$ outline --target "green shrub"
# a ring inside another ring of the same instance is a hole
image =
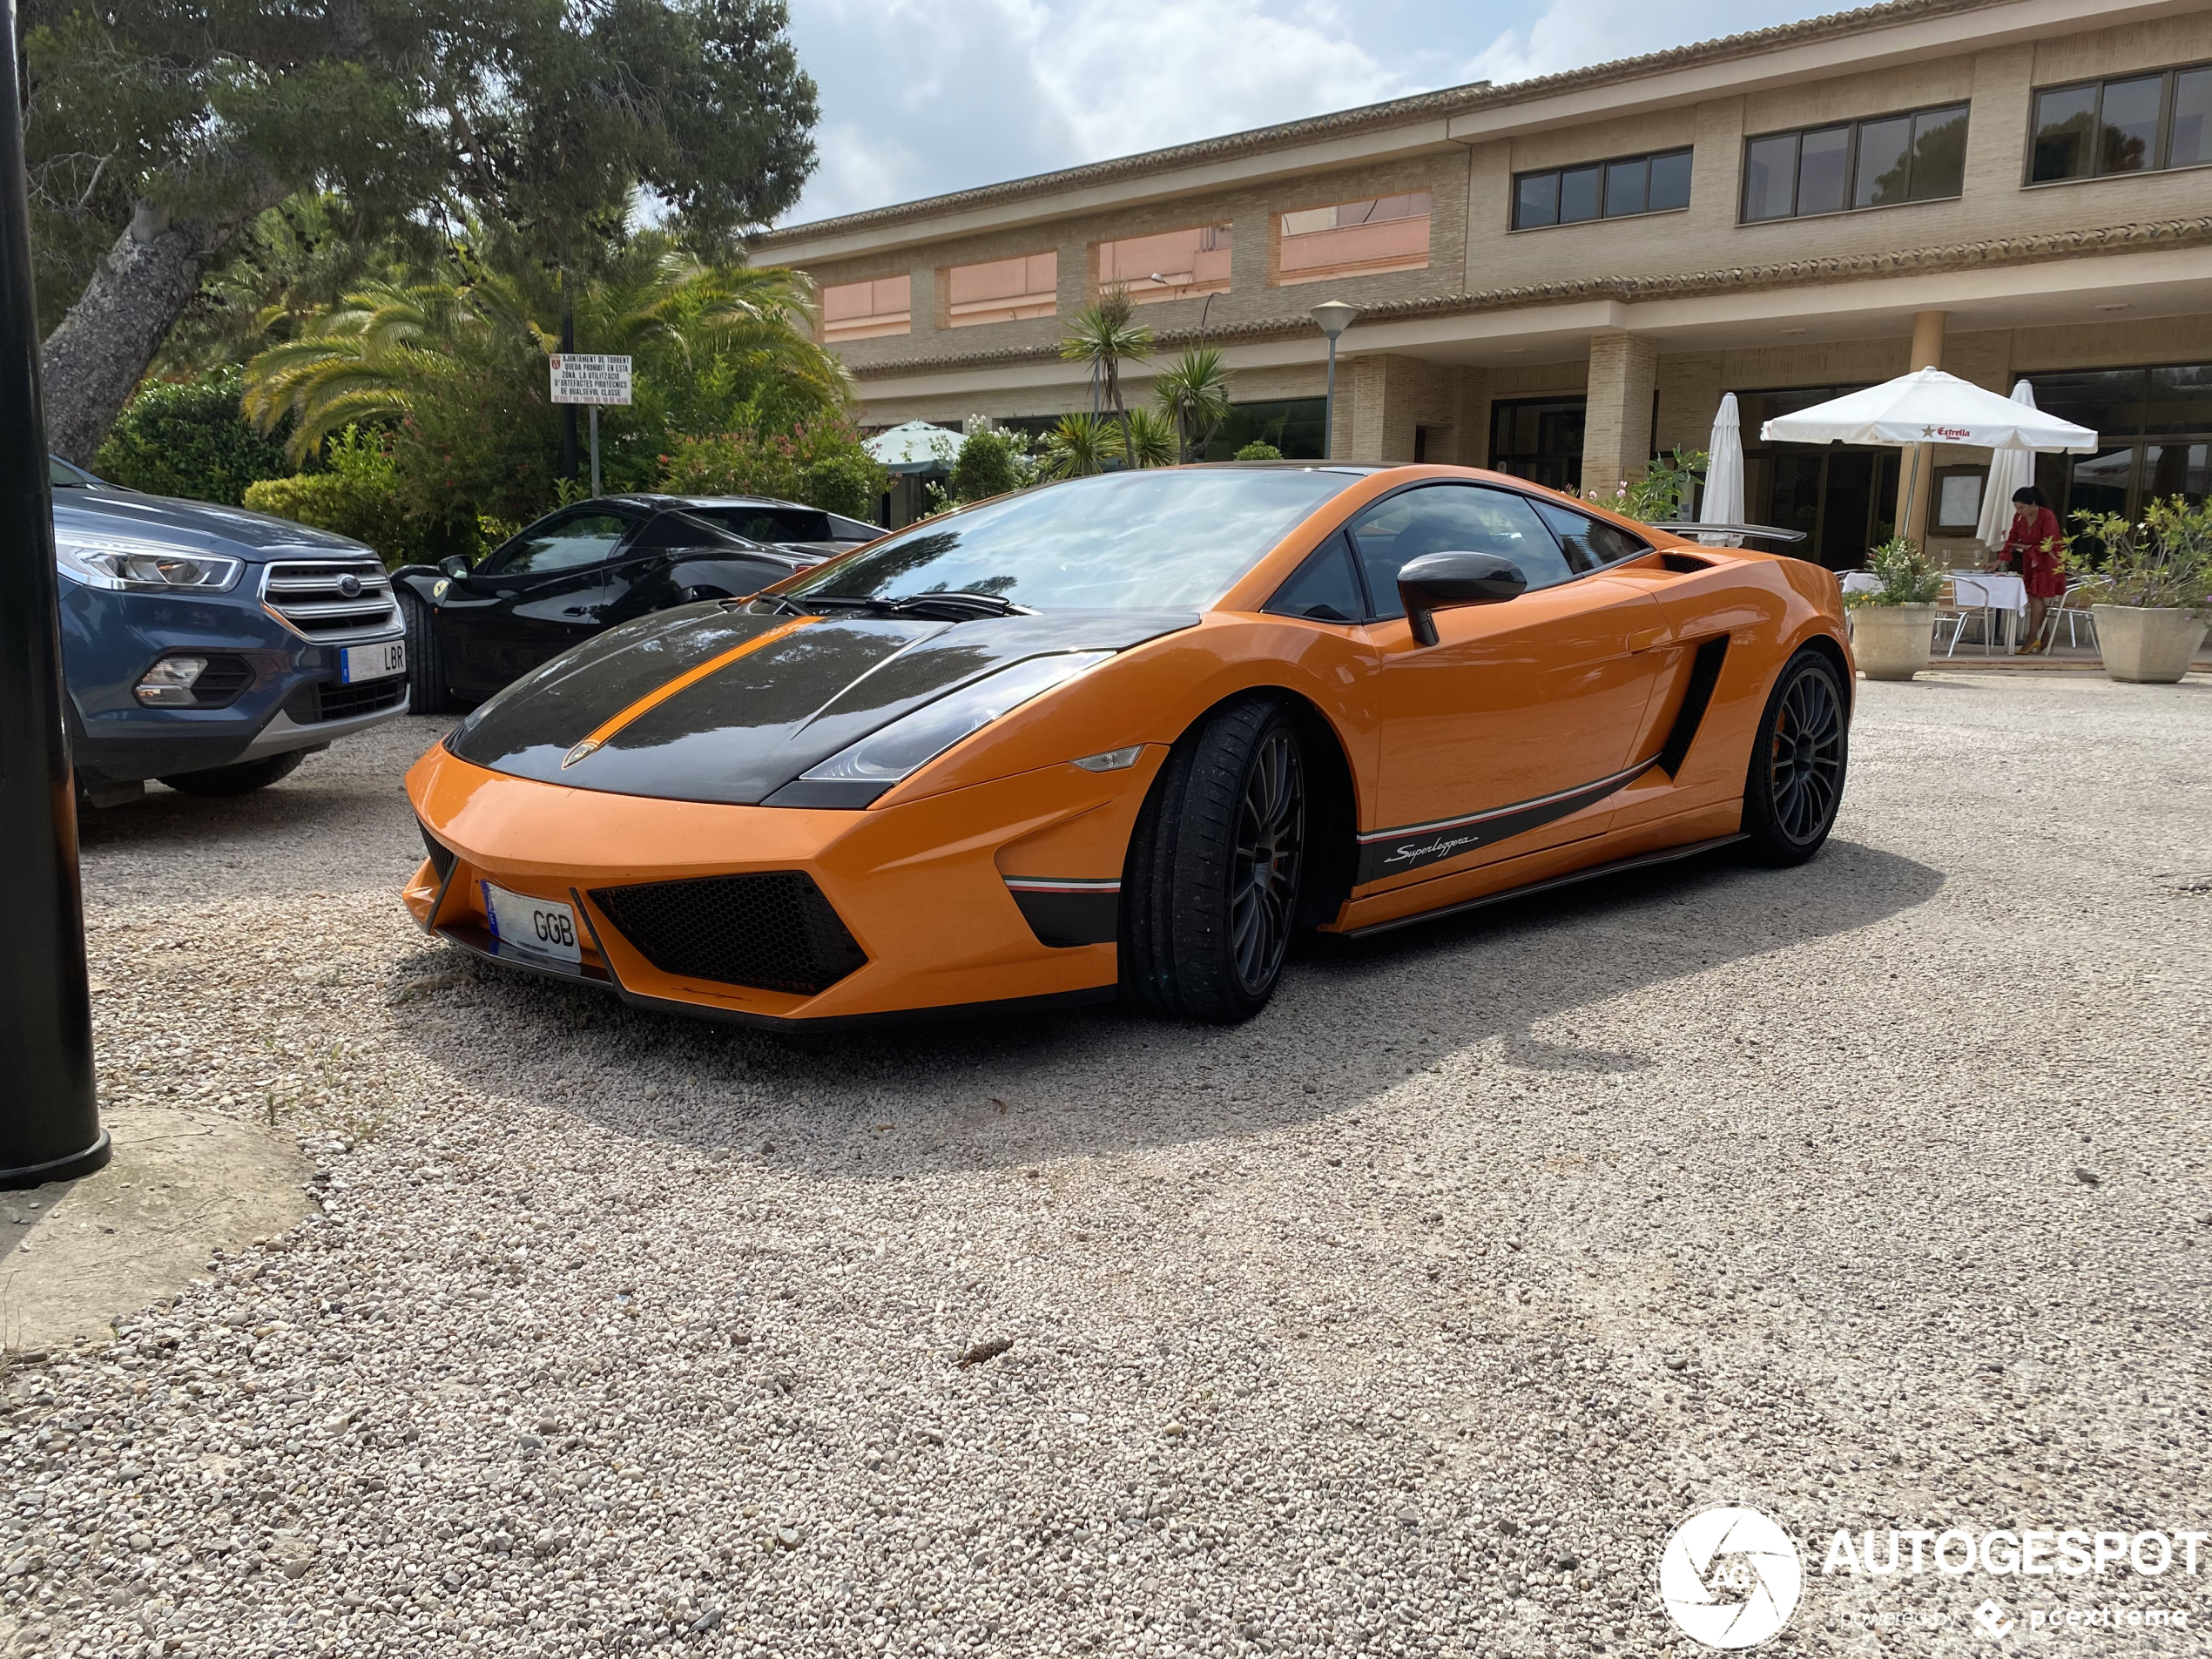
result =
[[[240,415],[241,370],[233,365],[185,382],[157,381],[143,387],[122,412],[94,460],[91,470],[117,484],[157,495],[239,505],[248,487],[260,481],[283,477],[289,470],[281,431],[264,437]]]
[[[1880,607],[1933,604],[1940,595],[1944,577],[1942,570],[1925,557],[1919,545],[1907,538],[1895,537],[1869,551],[1868,568],[1882,584],[1877,590],[1849,593],[1844,598],[1848,608]]]
[[[960,503],[982,501],[1023,488],[1030,468],[1019,435],[1000,430],[980,430],[968,434],[960,447],[948,479],[950,499]]]
[[[452,537],[426,533],[426,525],[406,512],[399,469],[387,435],[349,428],[324,445],[326,470],[256,482],[246,489],[244,506],[354,539],[373,547],[388,566],[434,560],[451,551],[475,552],[471,545],[449,545]]]
[[[1284,458],[1281,450],[1274,445],[1263,441],[1255,441],[1246,444],[1235,452],[1233,459],[1241,462],[1278,460]]]
[[[661,456],[659,488],[675,494],[760,496],[793,501],[873,521],[881,493],[889,486],[887,471],[867,454],[860,435],[848,421],[838,420],[796,425],[788,435],[740,430],[707,437],[679,439],[672,452]]]
[[[1594,488],[1585,492],[1586,498],[1625,516],[1649,523],[1683,523],[1694,487],[1705,473],[1710,458],[1706,451],[1676,449],[1665,457],[1649,461],[1642,475],[1635,480],[1622,480],[1611,496]]]

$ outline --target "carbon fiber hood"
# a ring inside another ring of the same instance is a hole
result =
[[[1069,651],[1124,649],[1199,623],[1193,612],[1062,611],[954,623],[880,617],[796,617],[711,604],[669,610],[599,636],[510,685],[463,721],[446,742],[456,757],[496,772],[580,788],[680,800],[752,805],[860,738],[967,682],[1031,657]]]

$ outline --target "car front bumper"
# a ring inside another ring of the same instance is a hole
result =
[[[633,1003],[772,1027],[822,1027],[1100,1000],[1112,995],[1117,979],[1115,923],[1123,860],[1138,809],[1167,750],[1148,746],[1135,766],[1106,774],[1064,765],[867,811],[809,810],[685,802],[577,789],[499,774],[457,759],[438,745],[408,772],[408,792],[428,835],[453,857],[420,865],[401,896],[419,924],[465,950],[555,978],[614,991]],[[657,967],[595,894],[606,889],[787,872],[808,877],[867,961],[816,992],[767,989]],[[579,919],[581,964],[571,967],[501,942],[489,927],[483,884],[572,906]],[[1062,912],[1039,908],[1035,894],[1058,881],[1081,891],[1094,906],[1073,943]]]

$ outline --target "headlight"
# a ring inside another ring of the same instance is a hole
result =
[[[61,574],[87,585],[112,590],[221,592],[234,585],[243,564],[238,559],[180,551],[169,544],[120,536],[92,535],[57,530],[57,568]]]
[[[1022,704],[1114,655],[1110,651],[1056,654],[1031,658],[990,675],[926,705],[865,738],[801,774],[808,781],[873,785],[878,792],[909,775],[945,750]]]

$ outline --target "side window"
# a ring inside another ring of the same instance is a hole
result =
[[[631,527],[631,521],[617,514],[589,511],[549,520],[523,532],[498,552],[489,564],[491,573],[506,575],[538,574],[586,567],[606,561]]]
[[[1571,569],[1580,575],[1649,551],[1649,545],[1629,532],[1574,509],[1548,502],[1537,502],[1537,511],[1555,535]]]
[[[1268,613],[1335,623],[1356,623],[1366,616],[1366,604],[1346,537],[1339,532],[1312,554],[1263,608]]]
[[[748,549],[752,545],[700,517],[681,511],[669,511],[652,518],[631,545],[631,551],[640,552],[674,549],[725,549],[733,551]]]
[[[1512,560],[1521,570],[1531,590],[1566,582],[1575,574],[1529,501],[1519,495],[1475,485],[1437,484],[1406,490],[1378,502],[1351,526],[1378,615],[1387,617],[1403,614],[1395,587],[1399,570],[1411,560],[1433,553],[1458,551],[1494,553]]]

